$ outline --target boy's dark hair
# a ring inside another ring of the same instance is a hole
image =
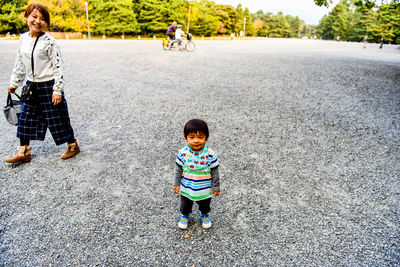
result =
[[[184,136],[186,139],[189,134],[194,132],[195,133],[200,132],[206,135],[206,140],[207,140],[209,136],[209,132],[208,127],[205,121],[198,119],[192,119],[187,122],[184,127]]]
[[[47,24],[47,27],[50,28],[50,15],[48,10],[47,7],[39,3],[33,3],[29,5],[26,10],[25,13],[24,17],[26,18],[32,13],[34,9],[36,9],[40,12],[44,19]]]

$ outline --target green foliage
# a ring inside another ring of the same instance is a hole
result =
[[[25,27],[25,23],[23,19],[23,13],[27,4],[27,0],[0,0],[0,32],[7,32],[18,33]]]
[[[217,34],[220,28],[220,24],[217,16],[216,15],[216,11],[217,5],[213,2],[205,0],[200,0],[199,2],[195,1],[191,1],[191,21],[190,32],[196,35],[209,36]]]
[[[350,7],[347,0],[343,0],[335,6],[328,16],[324,16],[321,20],[317,28],[317,33],[324,39],[336,39],[339,35],[342,40],[344,40],[347,38],[349,25],[350,13]]]
[[[181,0],[139,0],[137,2],[136,11],[138,15],[137,17],[140,27],[140,33],[146,34],[165,33],[168,27],[173,21],[177,21],[178,23],[183,24],[183,13],[185,1]]]
[[[49,9],[51,13],[51,30],[56,31],[77,32],[86,31],[87,27],[87,23],[85,11],[85,6],[83,1],[77,0],[67,0],[60,2],[56,0],[51,0],[43,1],[41,2],[46,5]]]
[[[332,18],[333,18],[331,26],[332,28],[332,33],[333,33],[335,37],[339,36],[343,39],[342,40],[347,38],[348,27],[348,23],[350,11],[349,6],[347,2],[347,0],[342,0],[339,4],[335,6],[331,13]]]
[[[103,35],[132,34],[151,35],[164,35],[169,25],[174,21],[183,25],[183,29],[186,33],[188,27],[192,34],[200,36],[208,36],[222,34],[228,35],[234,32],[238,34],[245,29],[246,36],[294,37],[311,36],[312,30],[311,25],[306,25],[300,18],[280,13],[275,15],[269,12],[258,11],[252,14],[247,7],[240,5],[234,7],[230,5],[217,4],[213,1],[206,0],[87,0],[89,13],[90,29],[94,34]],[[27,30],[26,24],[23,18],[23,12],[29,2],[39,1],[48,7],[51,14],[51,30],[69,32],[87,32],[87,26],[85,0],[0,0],[1,5],[0,24],[0,32],[4,33],[9,31],[13,33]]]
[[[130,0],[120,0],[116,1],[112,0],[92,0],[92,13],[91,11],[92,16],[91,20],[95,23],[94,31],[95,33],[111,35],[112,34],[117,34],[134,33],[138,30],[136,16],[133,10],[133,2]]]
[[[368,7],[369,8],[375,7],[376,6],[376,2],[381,2],[379,3],[388,2],[397,3],[400,1],[398,0],[394,0],[388,1],[382,0],[376,1],[378,0],[356,0],[355,3],[357,5],[363,5]],[[333,0],[314,0],[315,4],[319,6],[328,6],[333,3]]]
[[[364,5],[358,5],[355,10],[350,20],[349,26],[348,40],[359,41],[363,40],[363,38],[367,35],[369,35],[369,33],[374,26],[374,22],[375,23],[377,18],[376,16],[376,12],[375,12]]]
[[[353,0],[349,4],[346,0],[342,0],[338,5],[336,5],[330,13],[322,18],[317,28],[317,32],[322,39],[334,39],[338,36],[340,36],[342,40],[351,41],[361,41],[366,35],[370,41],[379,42],[383,37],[385,42],[400,42],[400,3],[395,3],[395,1],[391,1],[391,3],[380,5],[378,9],[374,9],[370,1]]]
[[[373,27],[371,30],[371,34],[374,40],[376,41],[383,37],[387,42],[393,42],[400,43],[400,3],[393,3],[389,4],[386,4],[379,7],[378,14],[378,22],[376,26],[378,30],[375,32]]]
[[[227,5],[216,5],[215,15],[220,23],[218,29],[218,33],[223,34],[234,32],[236,32],[236,25],[237,25],[240,18],[239,14],[237,12],[233,6]]]
[[[319,6],[329,6],[329,4],[330,4],[334,1],[332,0],[314,0],[315,4]]]
[[[285,18],[288,23],[289,23],[290,27],[290,37],[292,37],[296,38],[301,37],[301,32],[304,26],[304,22],[300,20],[297,16],[295,17],[289,16],[291,15],[286,15]]]
[[[255,13],[254,22],[253,24],[257,32],[257,35],[272,37],[286,38],[284,37],[298,38],[304,36],[311,37],[311,25],[306,25],[300,18],[289,15],[285,15],[281,12],[275,15],[269,12],[265,13],[260,10]]]

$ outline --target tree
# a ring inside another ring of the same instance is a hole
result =
[[[228,33],[235,32],[235,25],[239,19],[239,15],[233,7],[234,6],[228,5],[217,5],[215,9],[215,15],[218,19],[220,24],[219,33]]]
[[[339,36],[343,39],[347,39],[348,27],[348,23],[350,11],[349,6],[347,0],[342,0],[339,4],[335,6],[331,13],[331,14],[333,18],[332,24],[332,28],[334,35],[335,38]]]
[[[314,32],[315,34],[315,27],[317,26],[306,24],[304,24],[301,32],[302,36],[307,36],[308,38],[312,38],[313,34]]]
[[[389,4],[381,5],[378,10],[378,20],[375,26],[370,29],[371,35],[375,41],[379,41],[378,40],[383,37],[387,42],[393,42],[400,43],[400,3],[391,3]]]
[[[380,5],[377,10],[365,1],[357,0],[351,0],[350,4],[346,0],[342,0],[339,4],[335,6],[328,16],[324,16],[321,20],[317,28],[317,33],[324,39],[333,39],[338,36],[341,36],[341,40],[360,41],[367,35],[369,40],[379,42],[381,38],[388,42],[400,42],[400,3],[396,3],[393,1],[387,1],[391,3]]]
[[[376,4],[376,0],[356,0],[357,4],[361,4],[367,6],[369,8],[371,8],[375,6]],[[328,6],[333,3],[333,0],[314,0],[315,4],[319,6]],[[394,2],[399,2],[399,0],[391,0],[393,1],[388,1],[386,2],[391,2],[396,3]],[[379,1],[383,2],[382,0]]]
[[[287,21],[285,17],[282,12],[278,12],[278,14],[272,17],[272,26],[269,31],[268,34],[269,37],[290,37],[290,25]]]
[[[267,12],[263,14],[260,13],[258,14],[262,16],[258,17],[263,21],[263,27],[261,31],[260,30],[260,35],[267,36],[268,36],[271,30],[274,26],[274,24],[273,13],[269,12]]]
[[[343,0],[335,6],[328,16],[325,16],[321,19],[320,24],[317,29],[318,34],[324,39],[328,39],[332,40],[339,36],[340,36],[342,40],[346,40],[348,33],[348,24],[350,16],[350,12],[349,5],[347,0]]]
[[[190,32],[196,35],[208,36],[218,34],[228,34],[234,32],[238,33],[244,29],[244,21],[246,21],[246,35],[257,35],[279,37],[299,37],[303,34],[311,34],[312,28],[305,25],[301,18],[285,15],[281,12],[274,16],[271,12],[259,11],[255,13],[250,13],[249,9],[239,4],[236,8],[230,5],[217,4],[210,0],[90,0],[88,8],[91,27],[95,33],[108,35],[136,33],[147,34],[165,34],[168,27],[173,21],[177,21],[186,30],[188,19],[188,12],[190,7]],[[42,3],[48,7],[51,14],[51,31],[75,31],[86,32],[87,24],[84,0],[39,0]],[[27,29],[23,16],[23,12],[27,4],[38,0],[0,0],[0,32],[17,32]],[[377,27],[371,27],[371,32],[388,31],[387,35],[392,36],[390,32],[395,32],[394,24],[389,27],[387,22],[383,20]],[[381,15],[386,16],[384,11]]]
[[[132,1],[128,0],[121,0],[117,1],[109,0],[92,0],[93,11],[92,20],[95,24],[94,32],[97,33],[110,35],[115,34],[119,34],[132,33],[137,31],[138,27],[137,23],[136,16],[133,11],[133,5]]]
[[[205,0],[201,0],[193,9],[193,22],[191,27],[193,34],[204,36],[211,36],[217,34],[220,27],[220,23],[218,17],[215,16],[216,12],[216,6],[214,2],[209,1]]]
[[[335,34],[332,28],[333,20],[332,16],[326,15],[321,18],[320,23],[317,27],[317,33],[322,39],[329,40],[333,40],[335,36]]]
[[[293,17],[290,15],[286,15],[285,18],[288,23],[289,23],[290,27],[290,37],[298,38],[301,37],[301,31],[303,27],[304,23],[303,21],[298,18],[298,16],[294,17]]]
[[[259,20],[258,18],[254,20],[253,24],[256,30],[256,33],[258,36],[263,35],[262,32],[264,23],[260,18]]]
[[[23,19],[23,11],[27,4],[27,0],[0,0],[0,32],[5,32],[20,33],[25,26],[26,25]]]
[[[246,35],[254,36],[257,32],[256,28],[255,28],[253,23],[252,22],[250,12],[248,8],[245,8],[243,15],[246,20],[245,31],[246,29]]]
[[[238,15],[239,16],[237,22],[236,20],[235,31],[238,33],[242,31],[243,31],[244,25],[244,12],[242,6],[242,4],[238,4],[237,8],[236,6],[236,11]]]
[[[165,33],[169,25],[174,21],[176,21],[180,24],[186,24],[186,19],[188,18],[184,19],[183,13],[187,13],[188,7],[188,2],[183,0],[142,0],[136,2],[136,11],[138,15],[138,20],[140,27],[140,32],[148,34]]]
[[[79,32],[82,31],[86,31],[87,27],[87,23],[85,11],[85,6],[83,1],[77,0],[67,0],[63,1],[51,0],[42,0],[42,4],[48,7],[51,14],[51,31],[75,31]],[[31,3],[36,1],[30,0]]]
[[[377,17],[375,12],[370,8],[366,6],[361,4],[356,7],[355,11],[352,15],[352,17],[350,20],[350,25],[349,29],[348,40],[357,41],[361,41],[367,35],[371,36],[370,35],[370,30],[376,22]]]

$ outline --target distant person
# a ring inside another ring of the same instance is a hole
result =
[[[67,159],[77,154],[80,150],[72,128],[70,122],[66,100],[64,97],[64,87],[63,64],[60,48],[54,38],[43,30],[50,27],[50,17],[48,9],[44,5],[37,3],[33,3],[28,6],[25,12],[25,19],[28,25],[29,31],[21,35],[15,64],[12,72],[10,84],[8,88],[8,93],[15,93],[16,88],[22,85],[26,75],[27,80],[26,85],[31,84],[33,90],[33,94],[37,100],[33,103],[24,103],[18,121],[17,136],[20,140],[20,144],[17,154],[13,157],[5,160],[9,163],[18,163],[29,162],[31,159],[31,151],[30,140],[44,140],[48,127],[57,146],[67,142],[67,150],[60,158]],[[30,60],[33,53],[33,62]]]
[[[175,33],[177,24],[178,23],[174,21],[169,27],[167,31],[167,36],[172,40],[176,39],[175,38]]]
[[[178,24],[180,25],[177,25],[177,28],[175,32],[175,38],[178,42],[178,43],[180,50],[183,50],[182,43],[183,39],[185,35],[184,31],[182,29],[182,25]]]
[[[368,41],[368,36],[365,36],[363,40],[363,47],[366,48],[366,45]]]
[[[230,37],[232,41],[235,37],[235,32],[232,32],[230,36]]]
[[[180,193],[180,219],[178,225],[179,229],[187,229],[189,222],[189,215],[192,211],[193,202],[197,203],[201,212],[200,217],[202,227],[206,229],[211,227],[212,225],[209,215],[212,196],[220,196],[220,185],[218,168],[219,164],[218,158],[214,151],[209,148],[206,144],[209,136],[209,132],[207,124],[202,120],[196,119],[192,119],[185,124],[184,129],[184,137],[187,145],[179,151],[176,162],[173,189],[176,194]]]
[[[380,44],[379,49],[382,49],[384,42],[384,38],[382,37],[380,41]]]

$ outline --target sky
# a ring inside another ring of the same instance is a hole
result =
[[[315,4],[313,0],[214,0],[215,3],[220,4],[228,4],[237,7],[237,5],[241,3],[243,8],[247,7],[251,13],[255,13],[259,10],[266,12],[271,12],[276,15],[280,11],[287,15],[297,16],[308,24],[318,25],[320,20],[324,15],[329,13],[334,5],[339,1],[335,0],[333,5],[328,8],[324,7],[320,7]]]

